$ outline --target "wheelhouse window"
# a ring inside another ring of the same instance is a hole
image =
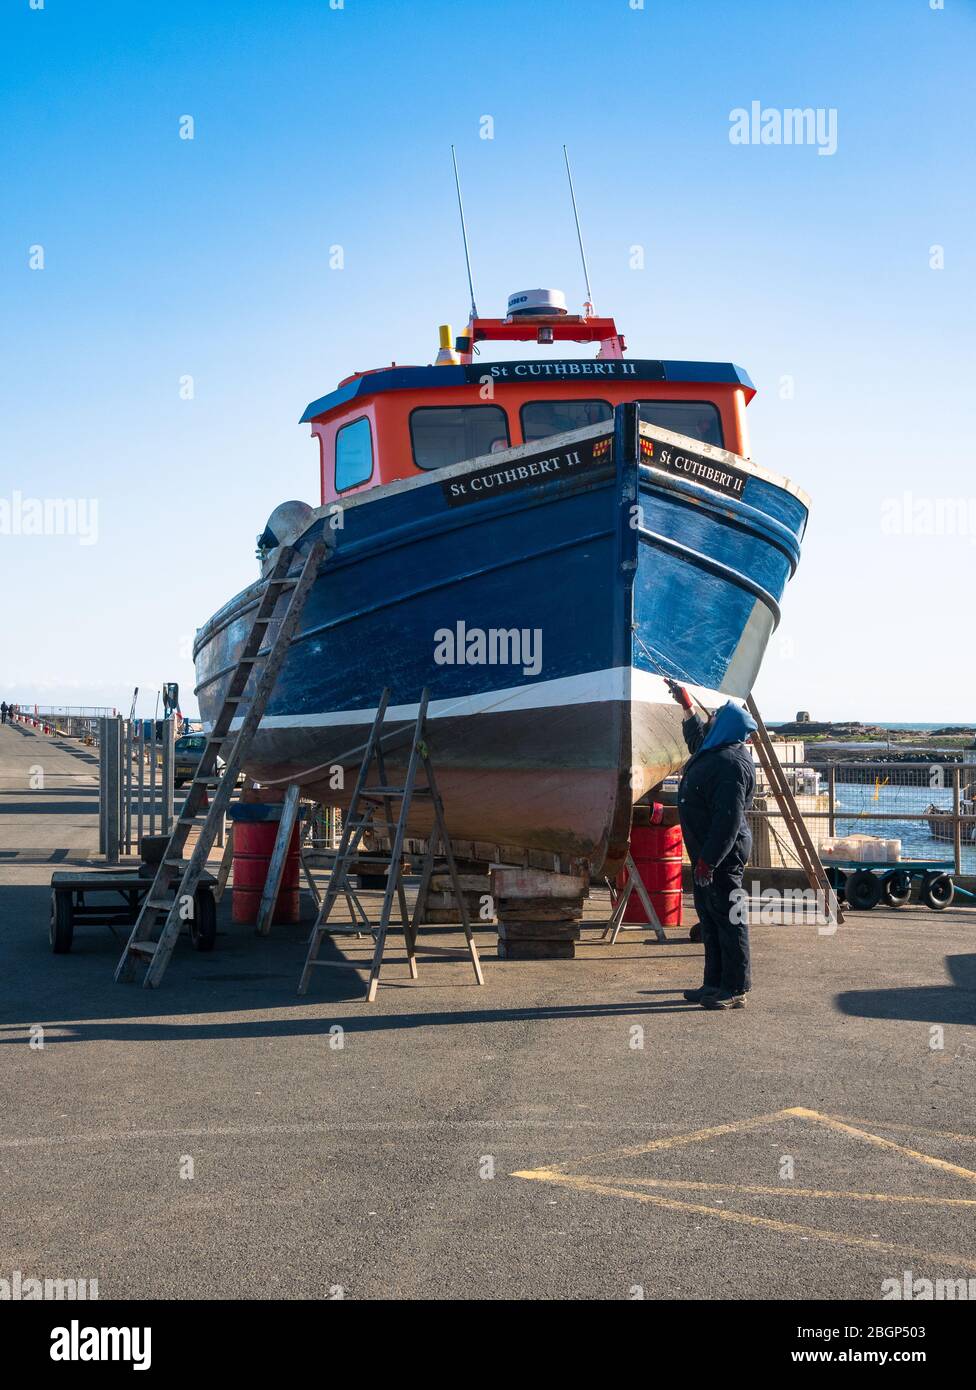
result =
[[[724,443],[720,414],[718,408],[710,402],[689,402],[649,401],[638,401],[640,418],[642,422],[662,427],[711,445],[723,447]]]
[[[522,406],[520,414],[523,437],[527,444],[552,435],[607,421],[612,418],[613,412],[609,403],[601,400],[569,400],[544,400],[528,402]]]
[[[430,470],[445,467],[462,461],[508,448],[510,442],[507,415],[499,406],[484,406],[463,407],[424,407],[413,410],[410,416],[410,430],[414,462],[420,468]]]
[[[343,427],[337,432],[335,448],[335,490],[340,492],[368,481],[373,472],[373,453],[370,420],[364,416]]]

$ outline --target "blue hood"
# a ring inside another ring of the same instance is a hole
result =
[[[701,752],[745,741],[750,733],[757,728],[756,723],[746,710],[730,701],[715,713],[712,723],[698,751]]]

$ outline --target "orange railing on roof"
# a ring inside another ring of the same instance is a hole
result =
[[[471,321],[465,334],[458,338],[456,346],[464,361],[470,361],[473,344],[484,341],[534,341],[547,344],[562,341],[585,343],[598,342],[603,344],[603,356],[620,356],[626,344],[618,332],[613,318],[585,317],[578,315],[520,315],[503,319],[477,318]]]

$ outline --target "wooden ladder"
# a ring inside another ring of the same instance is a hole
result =
[[[812,889],[822,895],[822,901],[828,916],[828,928],[835,928],[845,921],[835,892],[828,880],[821,861],[799,809],[754,698],[750,695],[745,702],[758,727],[752,737],[760,762],[792,840],[800,864]]]
[[[287,575],[297,552],[293,546],[281,546],[266,584],[222,703],[157,873],[147,894],[114,974],[117,981],[130,981],[142,964],[146,966],[143,985],[157,987],[166,969],[186,915],[193,910],[193,896],[231,798],[245,758],[277,680],[305,602],[327,548],[323,540],[315,540],[309,548],[297,578]],[[239,731],[233,735],[231,728],[255,665],[262,666]],[[290,590],[290,595],[280,626],[266,655],[261,649],[279,602]],[[201,821],[198,838],[189,861],[182,858],[191,829]],[[216,763],[222,746],[233,739],[233,746],[219,775]],[[152,939],[160,918],[163,923],[158,939]]]
[[[325,935],[359,935],[364,925],[373,933],[374,947],[365,998],[375,1002],[394,898],[398,900],[400,918],[405,940],[410,978],[417,979],[416,943],[419,921],[436,858],[444,858],[459,908],[464,932],[477,983],[484,984],[479,957],[444,818],[443,808],[426,740],[426,725],[429,691],[423,690],[414,727],[404,784],[389,786],[383,753],[384,725],[391,690],[383,691],[364,751],[329,882],[310,936],[308,953],[298,986],[300,996],[307,992],[313,967],[320,966],[365,970],[365,962],[318,958]],[[374,924],[360,920],[351,928],[329,927],[330,915],[340,895],[356,898],[347,878],[366,831],[374,828],[374,817],[382,807],[391,853],[380,858],[370,855],[370,863],[390,865],[379,922]],[[430,798],[435,823],[428,844],[413,921],[408,914],[403,882],[403,849],[408,818],[413,797]],[[374,785],[367,785],[374,763],[379,781]],[[422,767],[427,785],[417,785],[417,776]],[[401,803],[394,827],[393,802]]]

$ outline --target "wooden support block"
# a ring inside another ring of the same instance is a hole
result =
[[[447,892],[430,892],[427,897],[427,906],[435,908],[457,908],[457,902],[454,894]],[[470,913],[480,911],[481,901],[481,894],[463,893],[462,897]]]
[[[579,899],[561,900],[534,899],[530,900],[503,898],[497,901],[496,908],[497,914],[501,920],[556,921],[567,919],[580,919],[583,913],[582,904]]]
[[[459,884],[462,892],[479,895],[490,893],[490,885],[488,876],[459,873]],[[445,873],[437,873],[432,876],[430,883],[430,890],[435,893],[453,893],[453,885],[450,875]]]
[[[558,941],[521,941],[513,942],[500,939],[498,945],[498,959],[503,960],[524,961],[546,959],[575,959],[575,944],[572,940]]]
[[[364,859],[351,862],[346,870],[350,874],[363,875],[386,875],[389,866],[385,863]]]
[[[552,873],[569,872],[568,865],[564,870],[560,856],[550,852],[531,849],[527,851],[526,863],[529,868]]]
[[[563,922],[512,922],[503,920],[498,923],[498,938],[507,941],[554,941],[579,940],[581,929],[577,923],[569,921]]]
[[[520,867],[527,867],[528,859],[528,851],[522,847],[516,846],[499,846],[496,861],[505,866]]]
[[[456,905],[428,907],[423,919],[429,923],[461,925],[461,915]],[[480,906],[468,905],[468,916],[469,922],[474,929],[484,929],[494,926],[494,917],[482,918]]]
[[[492,892],[497,901],[504,899],[582,899],[588,892],[589,884],[585,876],[557,874],[537,869],[496,867],[491,870]]]

